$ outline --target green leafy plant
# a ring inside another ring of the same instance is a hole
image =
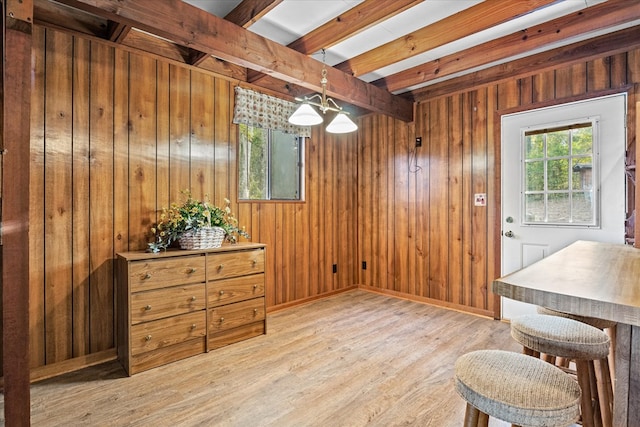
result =
[[[163,208],[158,222],[151,229],[154,241],[148,244],[150,252],[157,252],[167,249],[185,233],[189,231],[196,231],[205,227],[219,227],[225,229],[225,240],[232,243],[237,242],[239,236],[250,238],[249,234],[238,225],[238,221],[232,213],[230,207],[230,201],[225,198],[225,206],[221,208],[212,204],[207,200],[198,200],[193,198],[188,190],[182,191],[186,199],[182,204],[172,203],[169,208]]]

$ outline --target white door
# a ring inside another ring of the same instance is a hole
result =
[[[624,166],[626,131],[626,94],[615,95],[503,116],[501,130],[502,162],[502,205],[501,274],[505,275],[539,260],[577,240],[588,240],[618,243],[624,243],[625,197],[625,177]],[[521,314],[535,312],[535,307],[502,297],[502,317],[508,319]]]

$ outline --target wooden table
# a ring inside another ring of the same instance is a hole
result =
[[[577,241],[569,246],[529,266],[493,281],[493,292],[508,298],[575,314],[600,318],[618,322],[615,355],[614,426],[640,427],[640,250],[627,245],[584,241]]]

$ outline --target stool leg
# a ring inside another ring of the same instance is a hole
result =
[[[591,393],[589,369],[589,362],[584,360],[575,360],[578,382],[580,386],[582,393],[581,401],[582,423],[584,427],[594,427],[594,420],[593,409],[591,403]]]
[[[598,394],[602,423],[602,427],[612,427],[612,402],[613,396],[611,380],[608,364],[608,359],[606,358],[597,361],[598,365],[596,369],[597,380],[599,388]]]
[[[478,427],[478,423],[480,414],[480,411],[471,404],[467,403],[466,407],[464,423],[464,427]]]

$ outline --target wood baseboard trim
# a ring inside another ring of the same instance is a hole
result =
[[[457,304],[425,297],[407,294],[401,292],[364,285],[357,285],[357,289],[369,292],[376,293],[416,302],[445,308],[469,314],[485,317],[494,318],[494,314],[493,311],[474,308]]]
[[[32,383],[82,369],[88,367],[107,362],[112,361],[117,359],[117,352],[115,348],[112,348],[107,350],[79,357],[48,365],[32,368],[30,372],[30,379]]]
[[[358,289],[358,285],[354,285],[348,287],[309,297],[294,301],[277,305],[275,306],[267,307],[267,313],[271,313],[286,309],[303,305],[310,303],[314,301],[349,291],[353,291]]]

